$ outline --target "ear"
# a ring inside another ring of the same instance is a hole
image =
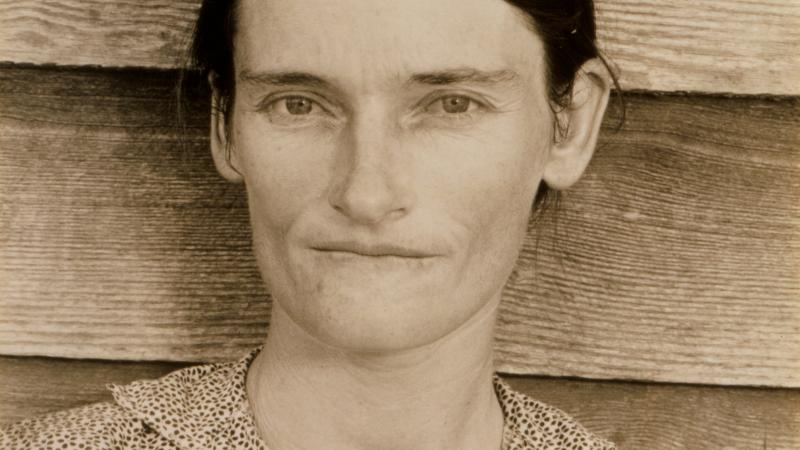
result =
[[[215,87],[215,82],[216,74],[212,73],[208,75],[208,81],[212,91],[211,104],[210,145],[213,159],[216,167],[221,176],[231,182],[238,183],[243,181],[242,175],[235,167],[231,150],[231,144],[229,140],[229,130],[226,130],[227,125],[224,115],[220,109],[221,99],[219,92]]]
[[[544,170],[543,179],[549,187],[558,190],[567,189],[577,181],[586,169],[595,149],[600,128],[608,101],[612,82],[610,74],[600,59],[596,58],[585,62],[577,74],[573,87],[571,103],[563,110],[558,113],[557,121],[568,124],[566,135],[552,145]]]

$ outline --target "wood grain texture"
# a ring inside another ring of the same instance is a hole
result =
[[[114,401],[109,390],[105,387],[109,384],[126,384],[136,380],[157,378],[185,366],[187,364],[159,362],[118,362],[40,358],[0,357],[0,426],[39,415],[76,407],[95,402]]]
[[[498,326],[497,345],[499,369],[511,373],[744,385],[800,387],[800,304],[798,208],[800,158],[798,100],[629,95],[628,123],[618,134],[607,128],[597,155],[584,180],[564,197],[560,211],[547,213],[531,231],[505,293]],[[268,326],[269,301],[250,254],[246,206],[240,188],[223,183],[215,173],[206,146],[207,103],[194,97],[183,129],[174,125],[172,72],[109,71],[6,68],[0,71],[0,229],[0,354],[91,358],[202,361],[228,359],[261,342]]]
[[[771,101],[690,97],[629,97],[628,121],[620,134],[608,131],[588,172],[575,189],[564,193],[561,211],[539,225],[540,235],[530,234],[520,257],[519,267],[508,282],[498,329],[498,346],[503,370],[514,373],[541,373],[598,378],[629,378],[700,383],[798,386],[800,379],[800,183],[800,100]],[[622,366],[635,366],[637,373],[633,375]]]
[[[800,94],[800,13],[800,0],[772,0],[757,2],[746,0],[713,0],[701,2],[682,0],[667,2],[632,0],[599,0],[597,4],[600,41],[603,49],[622,70],[622,84],[625,89],[700,91],[744,93]],[[168,68],[182,65],[199,0],[166,1],[162,0],[131,1],[63,0],[44,2],[33,0],[0,0],[0,61],[46,64],[155,67]]]
[[[774,449],[788,450],[800,448],[800,391],[787,389],[732,388],[702,386],[590,381],[529,377],[506,378],[512,387],[536,399],[558,407],[574,417],[587,428],[617,444],[620,450],[658,449],[663,450]]]
[[[800,391],[784,389],[726,388],[617,382],[604,382],[528,377],[505,378],[514,388],[534,398],[560,408],[576,418],[590,430],[617,443],[620,449],[698,450],[741,449],[800,449]],[[32,358],[0,357],[0,426],[25,418],[99,401],[111,401],[111,396],[104,386],[109,383],[124,384],[136,379],[156,378],[182,366],[174,363],[131,363]]]
[[[765,93],[795,95],[800,94],[800,59],[796,56],[800,51],[800,0],[773,0],[754,2],[747,0],[715,0],[699,2],[684,0],[665,2],[654,0],[597,0],[598,22],[598,36],[603,50],[621,70],[623,88],[669,91],[727,92],[745,94],[758,94]]]

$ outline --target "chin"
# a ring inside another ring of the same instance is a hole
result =
[[[458,306],[451,303],[455,300],[441,292],[431,292],[427,289],[416,289],[409,285],[398,287],[395,283],[385,284],[376,281],[348,284],[339,282],[336,286],[328,286],[324,291],[318,291],[295,297],[295,304],[286,305],[294,311],[287,311],[297,324],[313,337],[339,350],[358,353],[384,353],[406,350],[432,343],[446,335],[458,326],[457,314],[452,314]]]
[[[356,353],[391,353],[420,347],[433,343],[447,335],[469,320],[486,302],[482,300],[485,286],[475,286],[476,277],[464,277],[464,262],[455,255],[419,259],[397,258],[372,258],[343,253],[314,251],[307,248],[293,248],[283,260],[290,263],[266,268],[261,274],[273,275],[268,281],[274,299],[303,333],[326,345],[341,351]]]

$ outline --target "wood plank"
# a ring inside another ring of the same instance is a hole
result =
[[[698,449],[776,449],[788,450],[800,448],[800,391],[786,389],[740,388],[703,386],[591,381],[532,377],[507,378],[512,387],[536,399],[558,407],[573,416],[588,429],[616,443],[620,450],[657,449],[661,450]]]
[[[621,67],[623,88],[630,89],[700,91],[752,94],[761,93],[800,95],[800,58],[795,57],[800,51],[800,0],[772,0],[757,2],[746,0],[713,0],[701,2],[686,0],[663,2],[652,0],[597,0],[599,34],[603,49]],[[66,0],[43,2],[32,0],[0,0],[0,61],[41,64],[159,67],[180,67],[199,4],[198,0],[166,1],[162,0],[130,1]]]
[[[628,123],[618,135],[608,130],[588,173],[575,189],[564,193],[561,211],[540,225],[541,236],[529,235],[504,297],[497,340],[503,370],[513,373],[539,373],[597,378],[627,378],[697,383],[799,386],[800,376],[800,208],[800,100],[777,101],[666,96],[662,97],[629,96]]]
[[[800,449],[800,391],[784,389],[732,388],[575,380],[529,377],[506,377],[512,387],[532,397],[560,408],[576,418],[590,430],[617,443],[620,449],[714,449]],[[126,383],[136,379],[156,378],[182,366],[174,363],[131,363],[32,358],[0,357],[0,426],[28,417],[99,401],[110,401],[111,397],[104,387],[107,383]]]
[[[564,197],[561,210],[533,227],[505,293],[497,334],[498,365],[504,372],[565,376],[793,387],[800,386],[800,247],[798,225],[800,100],[630,95],[628,124],[618,134],[606,127],[601,148],[585,179]],[[241,189],[224,183],[214,172],[205,141],[207,103],[203,94],[193,99],[186,127],[177,127],[172,109],[174,72],[6,68],[0,71],[0,238],[0,354],[111,359],[201,361],[228,359],[261,342],[268,326],[269,301],[250,254],[246,206]]]
[[[766,93],[790,95],[800,95],[800,58],[795,57],[800,51],[800,0],[773,0],[754,2],[747,0],[715,0],[699,2],[684,0],[665,2],[654,0],[596,0],[598,15],[598,34],[602,48],[622,71],[622,88],[670,91],[728,92],[743,94],[757,94]]]
[[[111,394],[105,387],[109,384],[125,384],[142,379],[154,379],[186,366],[186,364],[162,362],[118,362],[40,358],[0,357],[0,427],[27,418],[97,402],[113,401]]]

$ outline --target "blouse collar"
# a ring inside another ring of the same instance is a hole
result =
[[[249,367],[262,348],[258,347],[235,363],[221,363],[190,367],[176,371],[156,380],[140,380],[124,386],[109,385],[116,403],[145,424],[182,448],[232,449],[239,448],[269,450],[257,432],[255,421],[246,394],[246,378]],[[495,391],[504,415],[504,424],[502,450],[513,450],[529,448],[530,438],[542,433],[529,420],[519,421],[520,411],[515,411],[513,406],[528,398],[512,390],[496,373],[493,378]]]

